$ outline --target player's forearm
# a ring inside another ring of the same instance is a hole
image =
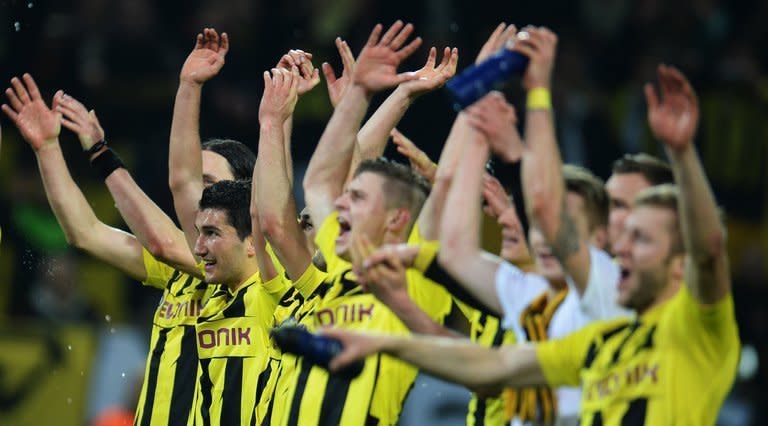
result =
[[[291,189],[293,188],[294,180],[294,173],[291,149],[292,144],[293,120],[293,114],[283,123],[283,135],[284,167],[285,173],[288,178],[288,181]]]
[[[556,140],[553,119],[551,110],[528,110],[526,114],[525,137],[528,148],[524,151],[522,169],[523,191],[530,221],[537,225],[551,244],[555,242],[557,232],[560,226],[560,218],[564,204],[565,188],[562,170],[562,162]]]
[[[185,234],[189,247],[193,247],[196,234],[194,226],[194,221],[203,188],[202,175],[202,159],[199,129],[199,122],[201,95],[201,85],[193,83],[182,81],[179,86],[174,107],[169,148],[169,184],[173,198],[175,212]]]
[[[500,350],[484,347],[465,339],[457,339],[416,335],[412,337],[387,337],[382,344],[384,352],[403,360],[434,376],[472,388],[490,386],[496,386],[505,382],[515,381],[515,373],[513,368],[508,367],[508,363]],[[511,376],[513,380],[507,380]]]
[[[45,192],[50,205],[62,229],[69,244],[86,250],[90,232],[99,221],[81,191],[72,178],[66,164],[60,147],[58,143],[54,145],[49,145],[36,152],[38,164],[42,179]]]
[[[299,278],[311,261],[311,255],[304,244],[304,237],[296,220],[297,214],[291,186],[285,169],[283,144],[283,127],[270,122],[263,122],[260,131],[257,166],[254,170],[254,191],[252,213],[256,215],[262,233],[271,246],[292,279]]]
[[[312,196],[326,201],[334,199],[341,194],[351,161],[357,133],[370,101],[369,96],[361,87],[352,84],[336,108],[317,146],[308,166],[303,182],[307,203],[312,211],[313,219],[316,223],[322,223],[327,212],[316,212]]]
[[[697,281],[706,288],[695,289],[694,293],[700,295],[704,302],[716,302],[729,291],[730,283],[727,272],[727,256],[724,229],[719,214],[715,198],[695,149],[692,145],[683,151],[667,150],[671,163],[676,182],[680,191],[679,205],[682,236],[686,251],[690,256],[698,277]]]
[[[430,239],[438,238],[440,230],[440,223],[446,202],[447,195],[454,178],[454,174],[465,142],[477,134],[468,124],[464,114],[460,113],[455,120],[442,151],[435,174],[435,184],[419,215],[418,224],[423,236]]]
[[[478,138],[473,138],[464,146],[462,167],[457,170],[446,201],[448,206],[468,206],[464,208],[452,208],[444,209],[440,227],[440,238],[443,251],[448,251],[448,257],[454,252],[463,253],[480,251],[480,235],[481,229],[480,208],[482,176],[489,153],[488,144]]]
[[[105,182],[124,220],[143,246],[155,257],[162,261],[185,271],[199,274],[194,257],[190,251],[182,231],[178,229],[174,223],[140,188],[126,169],[120,168],[109,175]]]
[[[181,81],[176,95],[170,135],[169,154],[169,183],[172,190],[186,186],[191,181],[202,181],[201,171],[202,167],[202,156],[191,155],[196,151],[200,151],[200,145],[199,122],[202,91],[202,85],[189,82]]]
[[[391,132],[397,125],[413,102],[413,98],[409,96],[405,90],[398,87],[387,98],[379,107],[363,126],[358,133],[361,160],[379,157],[383,154]]]

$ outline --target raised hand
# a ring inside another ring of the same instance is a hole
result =
[[[557,37],[553,32],[546,28],[542,27],[527,27],[522,30],[511,40],[512,50],[520,52],[529,58],[529,63],[522,80],[523,85],[526,90],[530,90],[537,87],[550,88],[551,84],[551,77],[555,58],[557,42]]]
[[[390,134],[393,142],[397,147],[397,151],[408,158],[411,168],[430,182],[434,184],[437,169],[437,165],[421,150],[409,139],[396,129],[393,129]]]
[[[659,85],[661,92],[659,96],[651,83],[647,83],[644,88],[648,107],[648,121],[654,136],[673,150],[681,150],[692,146],[699,120],[699,108],[697,95],[685,77],[677,68],[661,64],[658,68]]]
[[[422,42],[421,38],[417,37],[404,47],[403,46],[413,31],[413,24],[403,25],[402,21],[398,20],[382,35],[382,24],[377,24],[370,35],[368,40],[357,59],[353,76],[353,82],[370,94],[398,85],[406,81],[413,80],[419,78],[413,73],[397,73],[397,68],[401,62],[415,52]]]
[[[521,158],[523,150],[521,138],[517,129],[517,117],[514,107],[508,103],[501,93],[493,91],[466,109],[469,124],[485,136],[493,151],[499,155],[505,162],[515,162]]]
[[[486,173],[483,178],[483,183],[482,194],[487,204],[484,208],[484,211],[490,216],[496,219],[506,210],[513,207],[510,198],[497,178]]]
[[[339,102],[348,87],[355,64],[355,59],[347,43],[337,36],[335,43],[343,64],[343,68],[341,76],[337,78],[335,73],[332,67],[329,63],[325,62],[321,65],[325,78],[331,104],[335,107]]]
[[[70,96],[59,91],[54,98],[54,103],[56,111],[63,114],[62,125],[71,131],[76,133],[83,149],[87,151],[96,143],[104,139],[105,134],[93,109],[88,111],[84,105]]]
[[[387,305],[403,298],[408,298],[406,276],[405,272],[406,268],[395,253],[391,251],[386,252],[381,262],[366,268],[364,264],[365,260],[373,254],[376,249],[365,236],[353,238],[351,249],[354,270],[357,275],[358,281],[365,289]]]
[[[56,144],[61,126],[61,114],[51,110],[42,99],[38,88],[34,80],[29,74],[25,73],[23,77],[23,83],[17,76],[11,79],[11,88],[5,89],[10,105],[2,104],[2,110],[15,124],[25,139],[36,152],[46,146]]]
[[[265,86],[259,110],[259,121],[264,125],[269,122],[281,125],[292,115],[298,99],[298,86],[301,78],[298,70],[296,66],[292,66],[290,71],[283,69],[273,68],[271,72],[264,71],[264,82]]]
[[[215,29],[209,28],[205,28],[202,33],[197,35],[196,44],[193,50],[187,58],[182,68],[180,75],[181,81],[201,85],[219,73],[225,62],[225,57],[229,48],[229,42],[227,33],[222,33],[220,38]]]
[[[398,87],[407,91],[410,96],[415,97],[442,87],[447,81],[455,75],[458,61],[458,49],[446,47],[444,50],[442,60],[437,66],[436,61],[437,51],[435,47],[431,47],[427,61],[424,67],[413,73],[419,78],[404,82]]]
[[[292,67],[297,67],[299,71],[298,91],[298,95],[301,96],[314,88],[320,82],[319,71],[311,62],[313,54],[297,49],[293,49],[282,56],[276,67],[284,70],[291,71]]]
[[[507,26],[505,23],[500,23],[482,47],[476,59],[475,63],[479,63],[482,62],[505,46],[505,45],[509,40],[513,39],[517,31],[514,25]]]

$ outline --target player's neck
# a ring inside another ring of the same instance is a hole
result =
[[[657,307],[662,305],[674,297],[681,288],[682,282],[670,280],[666,284],[664,288],[660,290],[653,302],[642,310],[638,310],[637,315],[641,316]]]
[[[231,292],[234,292],[244,285],[253,275],[259,272],[258,266],[254,259],[253,262],[249,259],[244,266],[242,270],[235,279],[228,283],[225,283]]]

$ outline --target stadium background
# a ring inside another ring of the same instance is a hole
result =
[[[231,49],[222,73],[204,88],[201,124],[203,138],[228,136],[245,142],[255,149],[263,70],[271,68],[289,47],[313,52],[316,66],[327,60],[341,71],[332,39],[341,34],[356,53],[373,24],[401,18],[413,22],[426,43],[401,69],[418,69],[426,58],[427,46],[457,46],[460,51],[460,69],[472,62],[483,41],[499,21],[550,26],[560,37],[554,92],[559,139],[566,161],[582,164],[606,178],[612,161],[624,152],[662,153],[647,131],[641,88],[659,61],[677,65],[691,78],[702,102],[702,123],[696,143],[727,218],[737,316],[745,349],[740,376],[721,417],[721,424],[766,424],[766,415],[757,404],[768,399],[768,275],[766,265],[768,258],[768,54],[764,47],[768,41],[768,2],[756,0],[717,1],[609,0],[546,1],[541,2],[317,0],[293,2],[142,0],[0,0],[0,82],[30,71],[48,99],[59,87],[97,111],[110,143],[121,155],[141,187],[167,212],[172,212],[167,182],[167,149],[172,107],[180,68],[199,29],[207,25],[230,33]],[[69,249],[47,204],[33,154],[4,116],[0,159],[0,222],[3,232],[0,248],[0,424],[84,424],[114,405],[132,409],[142,375],[150,322],[159,294],[125,278],[110,267]],[[436,159],[453,117],[445,92],[440,91],[418,100],[398,127]],[[323,83],[298,102],[293,143],[297,174],[302,171],[332,110]],[[73,135],[63,130],[61,140],[72,173],[103,222],[124,227],[103,183],[94,177]],[[462,416],[463,406],[447,396],[449,391],[432,382],[420,385],[433,391],[407,412],[436,412],[440,421]],[[513,85],[507,90],[511,99],[520,104],[520,91]]]

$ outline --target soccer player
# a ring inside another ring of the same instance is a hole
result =
[[[330,324],[357,329],[385,330],[404,333],[408,330],[373,294],[365,293],[354,279],[349,261],[350,234],[363,233],[378,245],[383,241],[406,241],[427,194],[427,185],[406,168],[383,160],[365,160],[354,170],[354,176],[342,193],[349,172],[360,124],[373,93],[419,77],[411,74],[396,75],[396,66],[419,46],[420,38],[405,44],[414,28],[399,21],[385,32],[377,25],[359,56],[349,77],[350,81],[342,96],[310,162],[304,181],[305,196],[312,220],[320,224],[315,240],[327,263],[328,277],[316,290],[321,299],[313,314],[313,327]],[[416,370],[385,357],[370,361],[358,378],[351,380],[336,376],[303,362],[297,375],[297,381],[284,422],[288,424],[361,424],[372,422],[391,424],[396,422],[404,399],[416,375]],[[435,298],[433,289],[423,282],[410,286],[414,297],[435,318],[442,318],[452,306],[447,293]],[[391,128],[382,131],[384,143]]]
[[[271,396],[270,380],[273,363],[269,332],[273,324],[273,315],[278,304],[289,290],[289,286],[271,265],[271,259],[266,253],[264,240],[258,240],[259,233],[252,232],[251,203],[251,181],[220,181],[204,189],[195,223],[199,233],[195,246],[195,254],[204,261],[207,280],[220,283],[203,309],[196,325],[197,345],[200,365],[198,387],[195,404],[195,422],[203,424],[263,424],[269,401],[261,397],[266,393]]]
[[[720,407],[734,379],[739,353],[739,342],[734,310],[724,232],[715,201],[693,143],[699,117],[697,97],[685,77],[675,68],[663,65],[658,68],[660,95],[649,83],[645,88],[651,130],[665,145],[678,187],[662,186],[645,190],[635,200],[616,248],[622,272],[619,287],[619,302],[636,311],[638,317],[597,322],[564,338],[534,345],[515,346],[492,350],[452,340],[429,338],[409,338],[359,335],[332,329],[328,334],[343,341],[346,350],[333,361],[334,368],[376,352],[392,354],[443,378],[472,386],[497,384],[507,386],[582,385],[581,424],[714,424]],[[440,357],[430,356],[439,351]]]
[[[610,199],[609,228],[609,239],[611,246],[618,240],[635,196],[641,191],[652,186],[673,183],[673,175],[670,166],[663,161],[644,153],[637,154],[627,154],[615,161],[612,168],[612,174],[606,182],[605,188],[609,195]]]
[[[12,119],[35,152],[49,202],[70,244],[118,268],[132,278],[164,291],[161,302],[155,315],[141,402],[137,410],[137,424],[186,424],[191,409],[197,360],[195,346],[194,323],[209,292],[208,286],[195,277],[203,275],[189,250],[172,253],[168,251],[160,252],[160,241],[176,241],[185,247],[183,236],[173,223],[138,187],[116,157],[110,162],[94,159],[93,165],[105,180],[121,213],[136,236],[108,226],[99,220],[70,175],[58,142],[61,121],[60,114],[46,106],[32,77],[24,74],[24,83],[14,77],[12,81],[13,88],[6,91],[11,106],[4,105],[3,110]],[[94,113],[89,113],[78,103],[59,92],[54,98],[54,109],[65,114],[64,124],[77,132],[80,140],[86,150],[104,137]],[[179,269],[174,269],[156,259],[160,254],[173,259]],[[108,151],[102,147],[99,156]]]

